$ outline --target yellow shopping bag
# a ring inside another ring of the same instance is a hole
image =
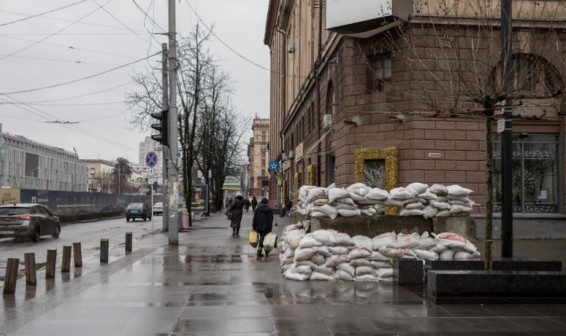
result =
[[[248,240],[250,245],[255,248],[257,247],[258,243],[258,236],[256,231],[255,230],[251,230],[253,231],[250,231],[249,238]]]

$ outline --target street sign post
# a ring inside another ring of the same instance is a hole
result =
[[[147,153],[145,157],[145,163],[148,168],[153,168],[157,166],[158,161],[158,157],[156,153],[157,152],[151,151]]]

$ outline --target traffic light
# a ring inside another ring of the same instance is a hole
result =
[[[151,138],[164,146],[168,146],[168,110],[163,110],[159,112],[151,113],[151,116],[159,121],[159,123],[151,124],[151,128],[152,128],[158,131],[158,133],[151,135]]]

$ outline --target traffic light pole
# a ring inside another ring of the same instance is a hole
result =
[[[169,155],[168,178],[168,194],[169,216],[168,231],[169,245],[178,245],[178,221],[177,217],[178,201],[178,183],[177,160],[177,149],[178,145],[177,134],[177,83],[176,70],[177,66],[176,45],[176,19],[175,0],[168,0],[168,31],[169,29],[168,38],[169,42],[168,55],[169,83],[169,113],[168,117],[169,129],[168,133],[169,139]]]
[[[167,179],[168,165],[168,151],[167,146],[162,145],[162,192],[164,196],[163,203],[162,231],[167,231],[168,229],[169,218],[168,199],[166,198],[168,193]],[[169,105],[168,82],[168,71],[167,60],[168,54],[167,43],[162,43],[162,87],[163,110],[168,110]]]

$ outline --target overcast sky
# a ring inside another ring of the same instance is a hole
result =
[[[166,36],[158,34],[167,28],[167,0],[0,0],[0,120],[3,132],[22,136],[38,142],[76,152],[81,159],[102,159],[114,161],[119,156],[138,164],[138,145],[152,132],[133,129],[128,122],[130,113],[125,102],[127,93],[136,90],[130,75],[135,71],[143,71],[149,66],[160,66],[161,56],[147,57],[161,51],[161,43],[168,41]],[[269,49],[263,43],[268,0],[177,0],[177,30],[180,36],[187,36],[200,18],[216,35],[210,46],[222,69],[229,73],[235,83],[234,104],[239,112],[249,116],[269,117],[269,64]]]

